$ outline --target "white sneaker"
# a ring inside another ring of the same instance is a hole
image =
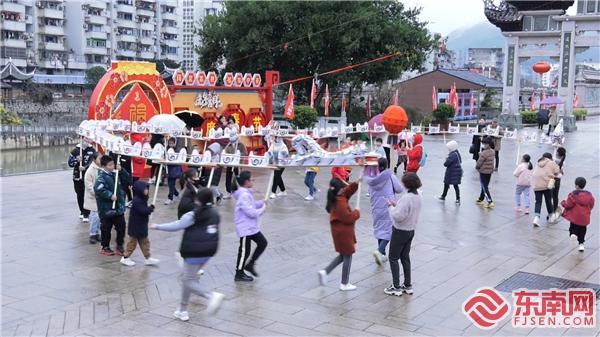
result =
[[[79,216],[80,221],[81,220],[85,219],[84,218],[84,217],[81,213]]]
[[[180,311],[178,310],[173,313],[174,316],[182,321],[187,321],[189,320],[189,316],[187,311]]]
[[[129,258],[126,258],[123,256],[120,261],[121,264],[128,266],[134,266],[135,264],[135,262]]]
[[[148,182],[150,185],[154,184],[155,182],[155,178],[150,178]]]
[[[270,199],[274,199],[277,198],[277,194],[271,193],[269,197]]]
[[[305,200],[310,201],[314,200],[314,196],[310,195],[309,195],[304,198]]]
[[[584,244],[579,244],[578,247],[578,251],[580,252],[584,252],[585,249]]]
[[[571,234],[570,237],[570,244],[573,248],[574,247],[577,245],[577,235],[573,234]]]
[[[157,259],[151,257],[145,260],[145,265],[155,265],[159,263],[160,261],[161,260]]]
[[[227,200],[227,199],[231,199],[232,197],[230,193],[228,193],[224,195],[223,194],[222,199]]]
[[[277,195],[278,197],[287,196],[287,192],[285,191],[284,191],[277,193]]]
[[[553,212],[549,217],[548,222],[553,224],[558,222],[559,218],[560,220],[560,216],[557,212]]]
[[[381,253],[377,250],[373,251],[373,253],[375,260],[376,264],[378,265],[382,265],[383,262]]]
[[[132,201],[130,201],[126,203],[126,207],[129,208],[133,207],[132,206]]]
[[[320,285],[324,286],[326,284],[327,280],[327,272],[324,270],[320,270],[318,273],[319,277],[319,281]]]
[[[540,222],[540,218],[539,216],[535,216],[533,220],[533,223],[534,227],[539,227]]]
[[[166,201],[165,199],[164,205],[170,205],[173,201],[169,199],[167,199]]]
[[[365,193],[365,196],[370,197],[370,195],[367,191],[367,193]]]
[[[181,268],[183,268],[184,260],[181,255],[180,252],[174,252],[174,257],[175,255],[177,265]]]
[[[200,269],[197,273],[197,275],[201,276],[204,275],[205,271],[202,269]]]
[[[82,219],[83,224],[84,223],[89,223],[89,218],[85,217]]]
[[[351,284],[352,283],[349,283],[345,284],[340,284],[340,290],[343,291],[351,291],[356,290],[357,287],[356,286]]]
[[[382,255],[382,261],[384,264],[388,262],[388,257],[386,255]]]
[[[216,292],[212,292],[211,297],[209,303],[207,307],[207,313],[211,314],[216,312],[219,308],[225,296],[221,293]]]

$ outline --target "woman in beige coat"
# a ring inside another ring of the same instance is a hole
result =
[[[493,208],[494,204],[489,190],[489,185],[494,168],[495,155],[494,151],[491,146],[493,141],[490,137],[486,136],[481,142],[483,145],[484,150],[480,153],[476,164],[476,168],[480,175],[480,180],[481,190],[480,195],[476,202],[479,205],[483,205],[487,208]],[[484,205],[484,198],[487,199],[487,204]]]
[[[89,218],[90,222],[89,244],[95,244],[100,242],[100,218],[99,218],[96,200],[94,188],[95,183],[100,167],[100,159],[102,156],[99,152],[95,152],[92,156],[92,161],[85,174],[84,181],[85,192],[84,197],[84,208],[91,211],[90,212]]]
[[[554,210],[552,203],[552,193],[554,178],[556,176],[560,173],[560,168],[552,159],[552,154],[548,153],[544,153],[535,166],[531,179],[531,181],[535,195],[535,216],[532,224],[536,227],[539,227],[542,199],[544,198],[548,214],[547,219]]]

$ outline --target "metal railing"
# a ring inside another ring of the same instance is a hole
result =
[[[2,134],[64,134],[76,134],[78,127],[76,126],[58,126],[54,127],[50,126],[22,126],[6,125],[2,125],[1,128]]]

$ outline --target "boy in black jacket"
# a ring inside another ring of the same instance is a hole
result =
[[[132,206],[130,212],[128,231],[129,239],[123,256],[120,261],[123,265],[130,266],[136,265],[130,258],[138,243],[145,258],[145,265],[155,265],[160,261],[150,257],[150,243],[148,237],[148,229],[149,215],[154,211],[154,205],[148,206],[149,183],[138,180],[133,185],[133,197]]]

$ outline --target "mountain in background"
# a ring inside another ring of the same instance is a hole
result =
[[[500,30],[489,22],[485,21],[476,24],[470,27],[456,30],[450,33],[448,37],[447,47],[452,50],[457,52],[460,50],[466,50],[469,48],[503,48],[505,44],[505,40]]]

